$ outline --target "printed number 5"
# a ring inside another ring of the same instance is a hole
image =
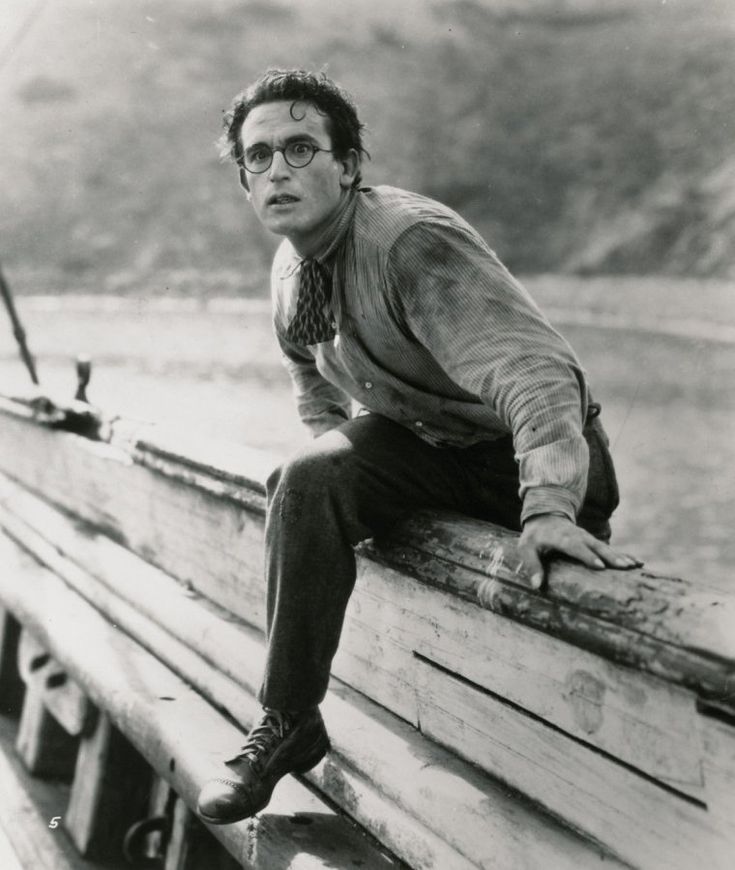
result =
[[[50,821],[48,827],[51,829],[56,829],[62,817],[60,816],[54,816]]]

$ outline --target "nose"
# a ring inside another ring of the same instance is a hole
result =
[[[269,177],[273,180],[275,180],[289,176],[291,172],[291,168],[286,161],[283,151],[279,149],[274,151],[271,166],[269,170]]]

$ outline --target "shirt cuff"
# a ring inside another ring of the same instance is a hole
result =
[[[530,487],[525,494],[521,516],[522,524],[533,516],[552,513],[565,516],[576,524],[576,501],[567,489],[557,486]]]

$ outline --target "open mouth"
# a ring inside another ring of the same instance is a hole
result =
[[[297,197],[289,194],[277,194],[279,195],[274,195],[268,198],[267,205],[285,205],[294,203],[299,201]]]

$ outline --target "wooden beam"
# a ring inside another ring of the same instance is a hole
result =
[[[49,778],[70,779],[75,764],[77,741],[68,733],[46,707],[46,679],[50,657],[45,651],[41,652],[40,647],[24,627],[20,640],[19,667],[20,674],[26,686],[16,741],[16,749],[26,768],[33,775]]]
[[[486,866],[501,850],[511,868],[514,854],[531,866],[551,855],[559,868],[598,861],[598,850],[558,828],[555,823],[517,803],[503,789],[445,751],[434,747],[415,731],[345,687],[334,687],[323,707],[337,756],[348,760],[337,777],[335,765],[321,767],[308,776],[334,800],[403,856],[413,868]],[[181,672],[196,689],[220,702],[226,697],[230,713],[248,725],[258,704],[245,693],[226,686],[244,670],[244,680],[263,658],[262,643],[245,628],[236,633],[230,616],[206,608],[178,606],[184,591],[171,580],[160,575],[156,584],[148,574],[134,570],[125,575],[111,569],[112,562],[106,558],[109,586],[104,594],[99,583],[86,584],[95,605]],[[73,571],[27,536],[23,540],[58,573],[81,589],[79,570]],[[206,653],[214,656],[215,671],[191,652],[197,637],[218,639]],[[160,619],[165,613],[171,617],[167,632],[140,611],[148,611]],[[138,610],[111,595],[113,587],[130,595]],[[464,819],[462,825],[445,826],[447,817]],[[132,568],[129,554],[123,556],[123,563]],[[527,836],[519,836],[519,817]],[[153,591],[146,596],[140,583]],[[177,631],[182,638],[177,642],[172,635]],[[167,584],[172,596],[166,596]]]
[[[69,802],[63,822],[65,827],[80,853],[87,858],[96,859],[121,856],[124,837],[129,827],[143,816],[152,778],[149,769],[139,754],[113,725],[107,716],[101,713],[97,717],[93,731],[83,737],[80,743]]]
[[[0,401],[0,456],[14,456],[6,472],[56,503],[90,521],[165,570],[257,626],[263,621],[260,569],[262,485],[274,458],[251,451],[227,450],[213,460],[206,458],[206,447],[149,429],[139,441],[127,431],[125,443],[94,443],[69,433],[47,431],[30,421],[26,409]],[[655,675],[735,710],[735,631],[735,596],[707,593],[682,580],[657,577],[645,571],[593,571],[559,560],[553,563],[548,591],[539,594],[526,587],[515,548],[515,536],[494,526],[454,515],[421,515],[411,518],[380,546],[362,547],[364,555],[519,622],[611,660]]]
[[[715,868],[733,828],[726,796],[732,777],[711,759],[718,754],[702,745],[724,746],[733,728],[724,720],[735,708],[735,597],[703,592],[687,582],[638,572],[593,572],[558,560],[552,567],[549,588],[543,595],[529,590],[519,566],[515,535],[460,516],[424,514],[407,519],[389,538],[359,548],[360,579],[350,607],[336,672],[461,754],[531,795],[556,813],[568,800],[582,830],[622,842],[626,794],[667,795],[648,818],[656,830],[636,848],[645,861],[679,855],[655,848],[656,837],[689,832],[692,844],[709,831]],[[0,413],[0,457],[4,440],[31,446],[9,472],[59,505],[98,525],[136,552],[255,626],[262,626],[263,608],[260,568],[264,469],[256,453],[223,455],[213,464],[202,450],[152,432],[128,446],[89,443],[73,436],[43,431],[12,410]],[[244,707],[235,685],[244,681],[251,690],[258,678],[257,657],[233,680],[218,653],[216,632],[183,650],[184,669],[211,662],[219,701],[230,698],[233,710]],[[127,581],[114,607],[127,609],[131,630],[158,634],[151,647],[175,651],[196,621],[183,628],[157,626],[153,603],[135,603]],[[534,765],[556,764],[556,772],[535,786],[524,764],[514,765],[513,742],[481,733],[488,717],[508,733],[529,728],[539,747]],[[78,528],[71,533],[76,560],[101,578],[118,557],[100,545],[100,534]],[[356,766],[367,804],[372,781],[391,794],[391,771],[380,768],[380,779],[363,774],[375,761],[367,756]],[[13,513],[29,520],[22,495],[8,482],[0,483],[0,498]],[[592,781],[612,778],[615,789],[600,788],[587,803],[565,795],[566,786],[583,795]],[[697,712],[697,698],[725,712],[718,731]],[[459,726],[447,709],[458,679],[462,683]],[[346,792],[344,770],[337,765],[324,783]],[[428,805],[416,816],[427,829],[442,825]],[[562,760],[566,752],[578,760],[564,785]],[[235,624],[230,634],[251,639],[260,650],[258,635]],[[208,616],[218,616],[201,598],[192,606]],[[539,734],[553,734],[551,759]],[[328,762],[312,776],[316,782],[330,766]],[[683,822],[673,829],[671,821],[683,812]],[[612,824],[603,825],[604,813],[611,812]],[[43,535],[54,540],[54,523]],[[351,748],[351,762],[361,754]]]
[[[32,685],[27,687],[24,699],[16,745],[16,749],[26,768],[33,775],[46,778],[70,779],[74,768],[76,748],[76,740],[67,734],[45,707],[42,692]]]
[[[39,694],[47,711],[54,718],[67,734],[76,737],[83,733],[90,723],[94,712],[86,697],[80,688],[48,653],[30,632],[24,630],[21,636],[18,654],[18,664],[21,677],[27,684],[33,683],[35,689]]]
[[[706,807],[686,801],[610,758],[525,715],[522,711],[493,696],[471,688],[447,673],[421,661],[418,668],[423,732],[444,745],[458,746],[466,759],[483,767],[600,843],[614,844],[620,857],[635,867],[689,870],[702,860],[708,867],[728,868],[733,854],[721,819],[708,812]]]
[[[729,834],[731,842],[730,855],[735,855],[735,831],[732,823],[735,815],[735,723],[723,721],[716,716],[702,715],[702,723],[706,750],[705,773],[707,802],[710,812],[721,820],[724,830]]]
[[[354,641],[344,646],[353,655],[365,649],[360,688],[391,706],[391,694],[397,694],[401,704],[408,705],[407,687],[417,683],[416,659],[417,655],[518,706],[547,723],[694,798],[702,799],[702,743],[694,694],[661,680],[611,663],[606,660],[476,606],[453,595],[438,591],[394,570],[362,560],[355,599],[350,608],[346,631],[355,633]],[[380,692],[384,678],[400,681],[393,692]],[[378,655],[372,644],[378,644],[389,659]],[[422,701],[414,691],[411,696],[417,704]],[[370,669],[370,661],[378,662],[379,668]],[[413,716],[419,720],[418,706]]]
[[[694,798],[702,799],[702,746],[694,695],[656,678],[614,665],[599,657],[477,607],[449,593],[433,589],[397,571],[361,559],[357,586],[348,613],[333,673],[409,721],[418,725],[415,662],[416,653],[503,697],[556,726]],[[232,621],[205,630],[202,624],[208,603],[188,589],[161,579],[161,572],[91,528],[74,523],[19,488],[4,501],[14,516],[43,532],[43,538],[64,553],[68,553],[96,577],[178,636],[185,633],[200,655],[210,661],[222,661],[221,650],[227,648],[239,680],[253,694],[259,685],[261,654],[243,645],[240,629]]]
[[[0,574],[0,599],[24,625],[30,628],[58,661],[67,667],[95,704],[105,710],[113,721],[146,758],[157,773],[169,780],[189,806],[194,806],[199,789],[205,781],[220,774],[222,763],[241,740],[241,734],[184,682],[111,624],[51,573],[19,555],[5,536],[0,539],[3,563],[10,569]],[[267,813],[254,820],[214,829],[213,833],[248,870],[269,870],[284,863],[287,853],[292,870],[311,870],[326,866],[395,867],[369,841],[291,777],[281,782]],[[294,848],[292,816],[304,814],[312,821],[299,830],[298,850]]]
[[[582,742],[472,688],[448,680],[450,689],[460,697],[438,691],[422,677],[428,667],[407,648],[405,660],[413,670],[404,677],[424,732],[519,789],[594,838],[646,867],[656,855],[669,861],[672,867],[685,867],[692,848],[699,854],[716,854],[722,838],[701,805],[692,804],[626,766],[617,757],[601,755]],[[193,644],[220,669],[254,687],[263,653],[261,640],[200,601],[172,580],[101,535],[79,535],[79,526],[36,501],[36,516],[25,510],[22,515],[54,540],[59,550],[94,572],[109,593],[89,581],[83,588],[59,559],[37,542],[33,549],[115,622],[140,633],[140,611],[151,620],[142,642],[159,651],[170,648],[169,659],[204,693],[218,682],[186,667]],[[659,741],[670,749],[672,735],[686,754],[697,781],[684,779],[686,759],[671,759],[660,751],[653,761],[660,767],[668,761],[668,780],[703,799],[701,776],[702,747],[697,714],[691,697],[677,708],[669,696],[673,687],[651,685],[647,696],[640,686],[617,678],[612,666],[612,673],[579,713],[580,699],[574,700],[576,715],[585,725],[582,736],[587,737],[591,721],[615,714],[615,697],[609,709],[602,696],[607,686],[629,704],[628,710],[639,715],[627,722],[627,738],[639,736],[645,743],[632,749],[641,764]],[[385,585],[396,597],[391,618],[361,611],[360,616],[377,625],[376,645],[395,637],[429,653],[431,638],[460,662],[477,658],[485,668],[489,657],[481,648],[476,657],[470,646],[494,635],[493,625],[473,625],[472,615],[503,624],[503,619],[459,601],[447,601],[442,614],[442,633],[417,621],[415,613],[426,612],[417,596],[432,593],[407,578],[385,577]],[[375,728],[376,715],[358,725],[357,717],[330,697],[324,709],[344,728],[333,733],[334,746],[354,770],[369,772],[371,781],[385,794],[391,792],[397,805],[409,806],[427,829],[439,823],[441,813],[451,809],[447,799],[437,806],[419,807],[416,787],[427,775],[418,769],[406,777],[406,743],[398,744],[390,755],[389,727]],[[540,661],[553,651],[534,647],[534,637],[513,641],[501,634],[498,653],[505,647],[508,660]],[[186,641],[183,651],[154,639],[155,619]],[[570,648],[572,675],[591,674],[594,666]],[[461,843],[479,861],[481,848],[466,824],[461,833]],[[110,593],[124,594],[137,609],[132,617],[119,606],[112,608]],[[535,688],[544,704],[556,702],[557,685],[546,691],[540,678]],[[486,720],[505,727],[505,740],[478,725]],[[455,814],[470,818],[476,800],[469,795]],[[333,799],[340,800],[334,772],[323,781]],[[367,796],[364,787],[361,799],[346,807],[353,813],[365,812]],[[665,727],[666,718],[678,715],[685,735]],[[655,710],[649,733],[638,708]],[[507,682],[528,682],[517,663]],[[519,756],[513,745],[515,735],[527,749]],[[368,647],[365,657],[385,658]],[[376,819],[361,819],[373,829],[377,829]],[[396,818],[382,830],[399,829]],[[644,815],[640,807],[649,803],[654,809]],[[468,609],[468,614],[452,612],[452,607]],[[477,822],[484,842],[487,829]],[[220,687],[212,697],[227,697]],[[581,680],[579,693],[590,688]],[[528,631],[511,625],[511,631]]]
[[[22,778],[17,772],[2,750],[0,750],[0,805],[2,809],[2,826],[23,870],[79,870],[78,863],[69,859],[65,853],[59,840],[64,835],[58,821],[55,828],[50,828],[50,820],[45,818],[29,796]]]
[[[183,801],[177,800],[174,806],[170,838],[164,864],[164,870],[238,870],[239,865],[222,847],[202,823]]]
[[[660,577],[643,570],[596,572],[579,565],[557,560],[550,566],[548,590],[540,594],[529,589],[523,580],[516,535],[501,527],[453,514],[438,515],[419,512],[401,524],[378,545],[368,544],[362,547],[365,556],[401,570],[485,608],[613,660],[693,689],[707,699],[720,699],[724,707],[735,699],[735,666],[735,596],[695,589],[692,584],[677,578]]]

